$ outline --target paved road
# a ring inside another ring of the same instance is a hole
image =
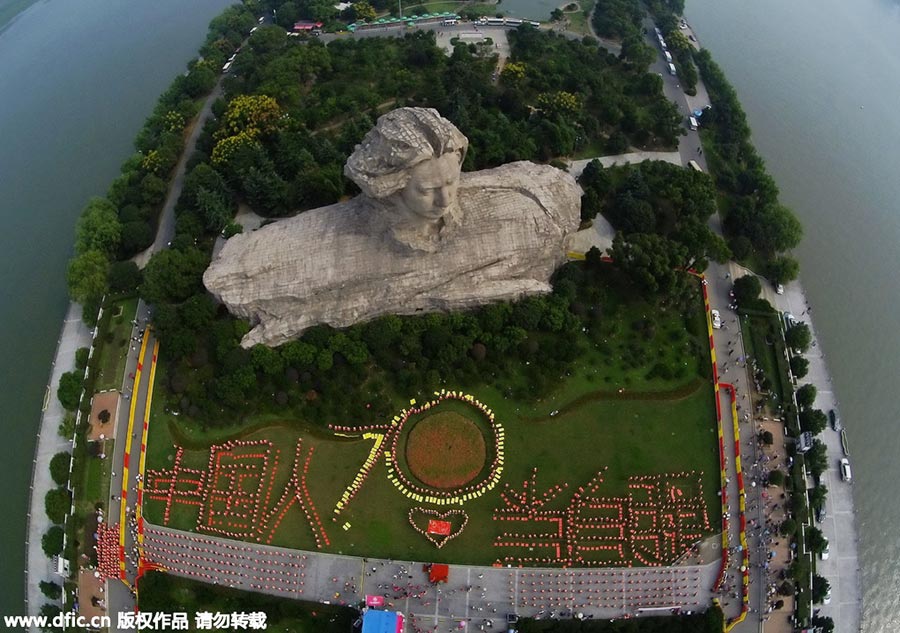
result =
[[[52,602],[40,593],[39,585],[42,580],[59,584],[62,580],[51,568],[51,562],[44,553],[41,546],[41,538],[52,524],[46,514],[44,507],[44,498],[47,492],[57,487],[50,477],[49,464],[53,456],[60,452],[71,452],[71,438],[62,438],[56,432],[66,413],[55,394],[62,374],[75,369],[75,353],[79,348],[92,346],[92,333],[81,320],[82,306],[70,302],[65,318],[54,358],[38,432],[37,443],[34,459],[30,496],[26,544],[27,566],[25,572],[27,613],[36,614],[44,604]]]

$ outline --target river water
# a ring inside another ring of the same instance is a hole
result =
[[[205,37],[208,21],[231,2],[227,0],[115,0],[41,0],[10,21],[10,11],[28,5],[21,0],[0,0],[0,47],[0,251],[0,416],[0,481],[2,485],[3,519],[0,523],[0,615],[24,613],[25,519],[35,440],[43,396],[66,304],[65,265],[72,249],[74,222],[89,196],[103,193],[132,149],[132,140],[162,91],[193,56]]]
[[[900,365],[900,334],[896,327],[900,306],[900,48],[900,3],[883,0],[794,0],[787,2],[776,0],[689,0],[686,13],[702,44],[710,50],[736,88],[754,133],[754,140],[782,192],[782,200],[798,213],[807,234],[797,253],[820,342],[825,351],[852,450],[864,598],[863,631],[891,633],[900,630],[900,505],[896,500],[896,483],[900,478],[900,401],[896,400]]]
[[[900,405],[894,397],[900,372],[900,336],[894,326],[900,311],[900,120],[900,4],[886,0],[792,0],[688,0],[687,17],[737,89],[754,131],[754,140],[780,186],[783,200],[797,211],[807,232],[798,253],[822,348],[826,351],[852,448],[865,597],[864,630],[873,633],[900,631],[900,508],[893,489],[900,477]],[[22,613],[25,514],[35,430],[65,303],[64,270],[71,249],[74,221],[88,196],[103,192],[130,150],[130,143],[159,93],[197,49],[209,19],[229,3],[225,0],[130,0],[42,0],[0,30],[0,270],[0,467],[5,515],[0,524],[0,614]],[[503,8],[518,16],[542,18],[554,4],[548,0],[504,0]],[[26,4],[21,0],[0,0],[0,19],[6,6]]]

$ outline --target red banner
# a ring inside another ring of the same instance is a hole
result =
[[[427,534],[441,535],[445,536],[450,534],[451,530],[451,524],[449,521],[437,520],[432,519],[428,521]]]

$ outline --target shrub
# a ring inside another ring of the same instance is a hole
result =
[[[781,524],[780,529],[781,534],[785,536],[793,536],[797,529],[797,524],[795,520],[791,518],[788,518]]]
[[[39,585],[40,590],[47,598],[55,600],[59,599],[62,594],[62,589],[60,585],[52,582],[41,581]]]
[[[82,347],[77,350],[75,356],[75,360],[77,370],[83,371],[87,366],[89,358],[90,350],[86,347]]]
[[[66,410],[73,411],[77,409],[81,396],[83,385],[82,380],[84,375],[80,372],[74,371],[65,373],[61,376],[57,392],[57,396],[61,404]]]
[[[806,409],[812,406],[815,400],[817,393],[816,387],[811,384],[805,384],[796,390],[796,398],[797,404],[800,409]]]
[[[782,471],[778,470],[775,470],[769,473],[768,481],[769,485],[779,487],[783,485],[784,481],[784,475]]]
[[[59,452],[51,460],[49,466],[51,477],[57,485],[62,486],[68,482],[70,463],[70,454],[66,452]]]
[[[61,554],[63,550],[64,534],[63,527],[56,525],[50,527],[46,533],[42,537],[41,543],[43,551],[48,557],[52,557]]]
[[[800,379],[806,376],[808,372],[809,362],[807,359],[801,356],[793,356],[790,360],[790,368],[792,373],[796,379]]]
[[[48,491],[45,497],[45,510],[48,517],[54,524],[62,524],[70,509],[71,499],[69,491],[61,487],[56,489]]]

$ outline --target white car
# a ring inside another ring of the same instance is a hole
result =
[[[852,481],[852,474],[849,460],[846,458],[841,458],[840,463],[840,471],[842,480],[848,483]]]
[[[783,295],[784,293],[784,288],[783,284],[777,284],[775,288],[775,291],[777,295]]]
[[[722,325],[721,316],[718,310],[713,309],[711,311],[712,327],[715,329],[720,329]]]
[[[823,550],[820,555],[821,560],[828,560],[830,553],[830,546],[829,542],[826,538],[825,541],[825,546]]]
[[[830,586],[823,600],[823,604],[826,605],[830,604],[832,596],[831,593],[831,589]]]

